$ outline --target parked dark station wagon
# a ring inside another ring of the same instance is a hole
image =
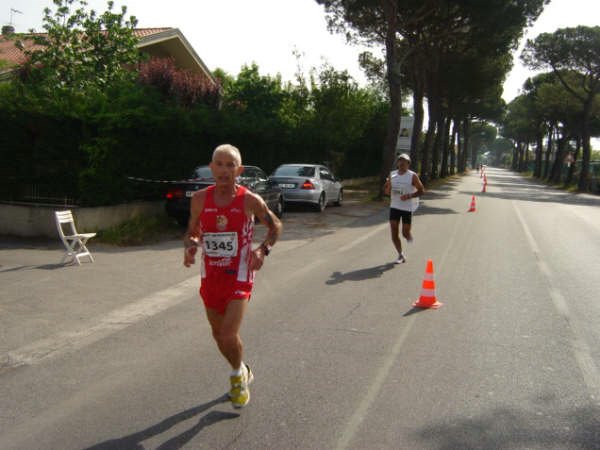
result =
[[[191,198],[196,191],[203,189],[215,183],[211,170],[208,166],[200,166],[195,169],[191,179],[171,184],[166,194],[166,202],[165,206],[168,216],[175,218],[180,225],[185,226],[188,224],[190,211],[190,202]],[[278,217],[282,217],[284,204],[282,191],[278,184],[271,180],[261,168],[254,166],[244,165],[244,170],[237,181],[239,184],[244,186],[253,192],[261,196],[267,205]]]

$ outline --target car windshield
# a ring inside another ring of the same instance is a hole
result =
[[[201,166],[196,168],[194,172],[193,177],[199,179],[203,179],[212,178],[212,172],[209,166]]]
[[[274,173],[274,176],[291,176],[310,177],[314,177],[315,173],[315,167],[309,166],[279,166]]]

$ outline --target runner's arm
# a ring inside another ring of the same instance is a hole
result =
[[[385,195],[390,195],[391,191],[391,185],[390,178],[388,177],[385,182],[383,189],[384,196]]]
[[[195,263],[195,256],[201,237],[201,231],[199,227],[198,219],[203,207],[205,195],[205,191],[203,190],[195,193],[192,197],[190,203],[190,217],[188,223],[188,227],[183,237],[184,249],[184,266],[188,267]]]
[[[411,194],[411,197],[419,197],[423,195],[424,193],[424,187],[420,179],[416,173],[415,175],[414,173],[412,182],[413,186],[418,190],[415,193]]]
[[[267,206],[263,199],[256,195],[248,193],[248,212],[257,217],[260,222],[267,227],[267,234],[264,240],[252,253],[250,264],[250,270],[259,270],[263,263],[264,257],[269,254],[271,249],[277,241],[281,233],[282,225],[279,219],[275,215]]]

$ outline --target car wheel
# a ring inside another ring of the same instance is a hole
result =
[[[319,198],[319,200],[316,206],[317,210],[320,212],[324,211],[325,208],[327,203],[325,193],[323,192]]]
[[[334,205],[340,207],[338,206],[342,206],[343,200],[343,189],[340,189],[338,195],[338,197]]]
[[[284,203],[283,198],[284,197],[280,196],[275,206],[274,213],[278,218],[281,218],[283,214],[284,208]]]

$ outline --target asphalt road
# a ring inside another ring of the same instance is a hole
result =
[[[229,370],[215,349],[197,294],[197,271],[182,268],[180,243],[174,241],[127,251],[101,246],[92,247],[97,263],[67,268],[56,266],[61,250],[49,244],[6,243],[0,251],[0,337],[0,449],[545,449],[600,449],[600,198],[567,194],[531,182],[509,172],[489,168],[487,193],[481,193],[481,180],[475,173],[427,193],[413,222],[415,242],[407,251],[408,263],[395,266],[384,206],[355,204],[326,210],[324,214],[296,210],[286,216],[284,236],[259,274],[242,332],[248,361],[255,372],[251,404],[236,411],[225,400]],[[416,310],[410,305],[419,297],[427,259],[434,263],[437,298],[445,304],[438,310]],[[477,212],[467,213],[472,194],[476,196]]]

